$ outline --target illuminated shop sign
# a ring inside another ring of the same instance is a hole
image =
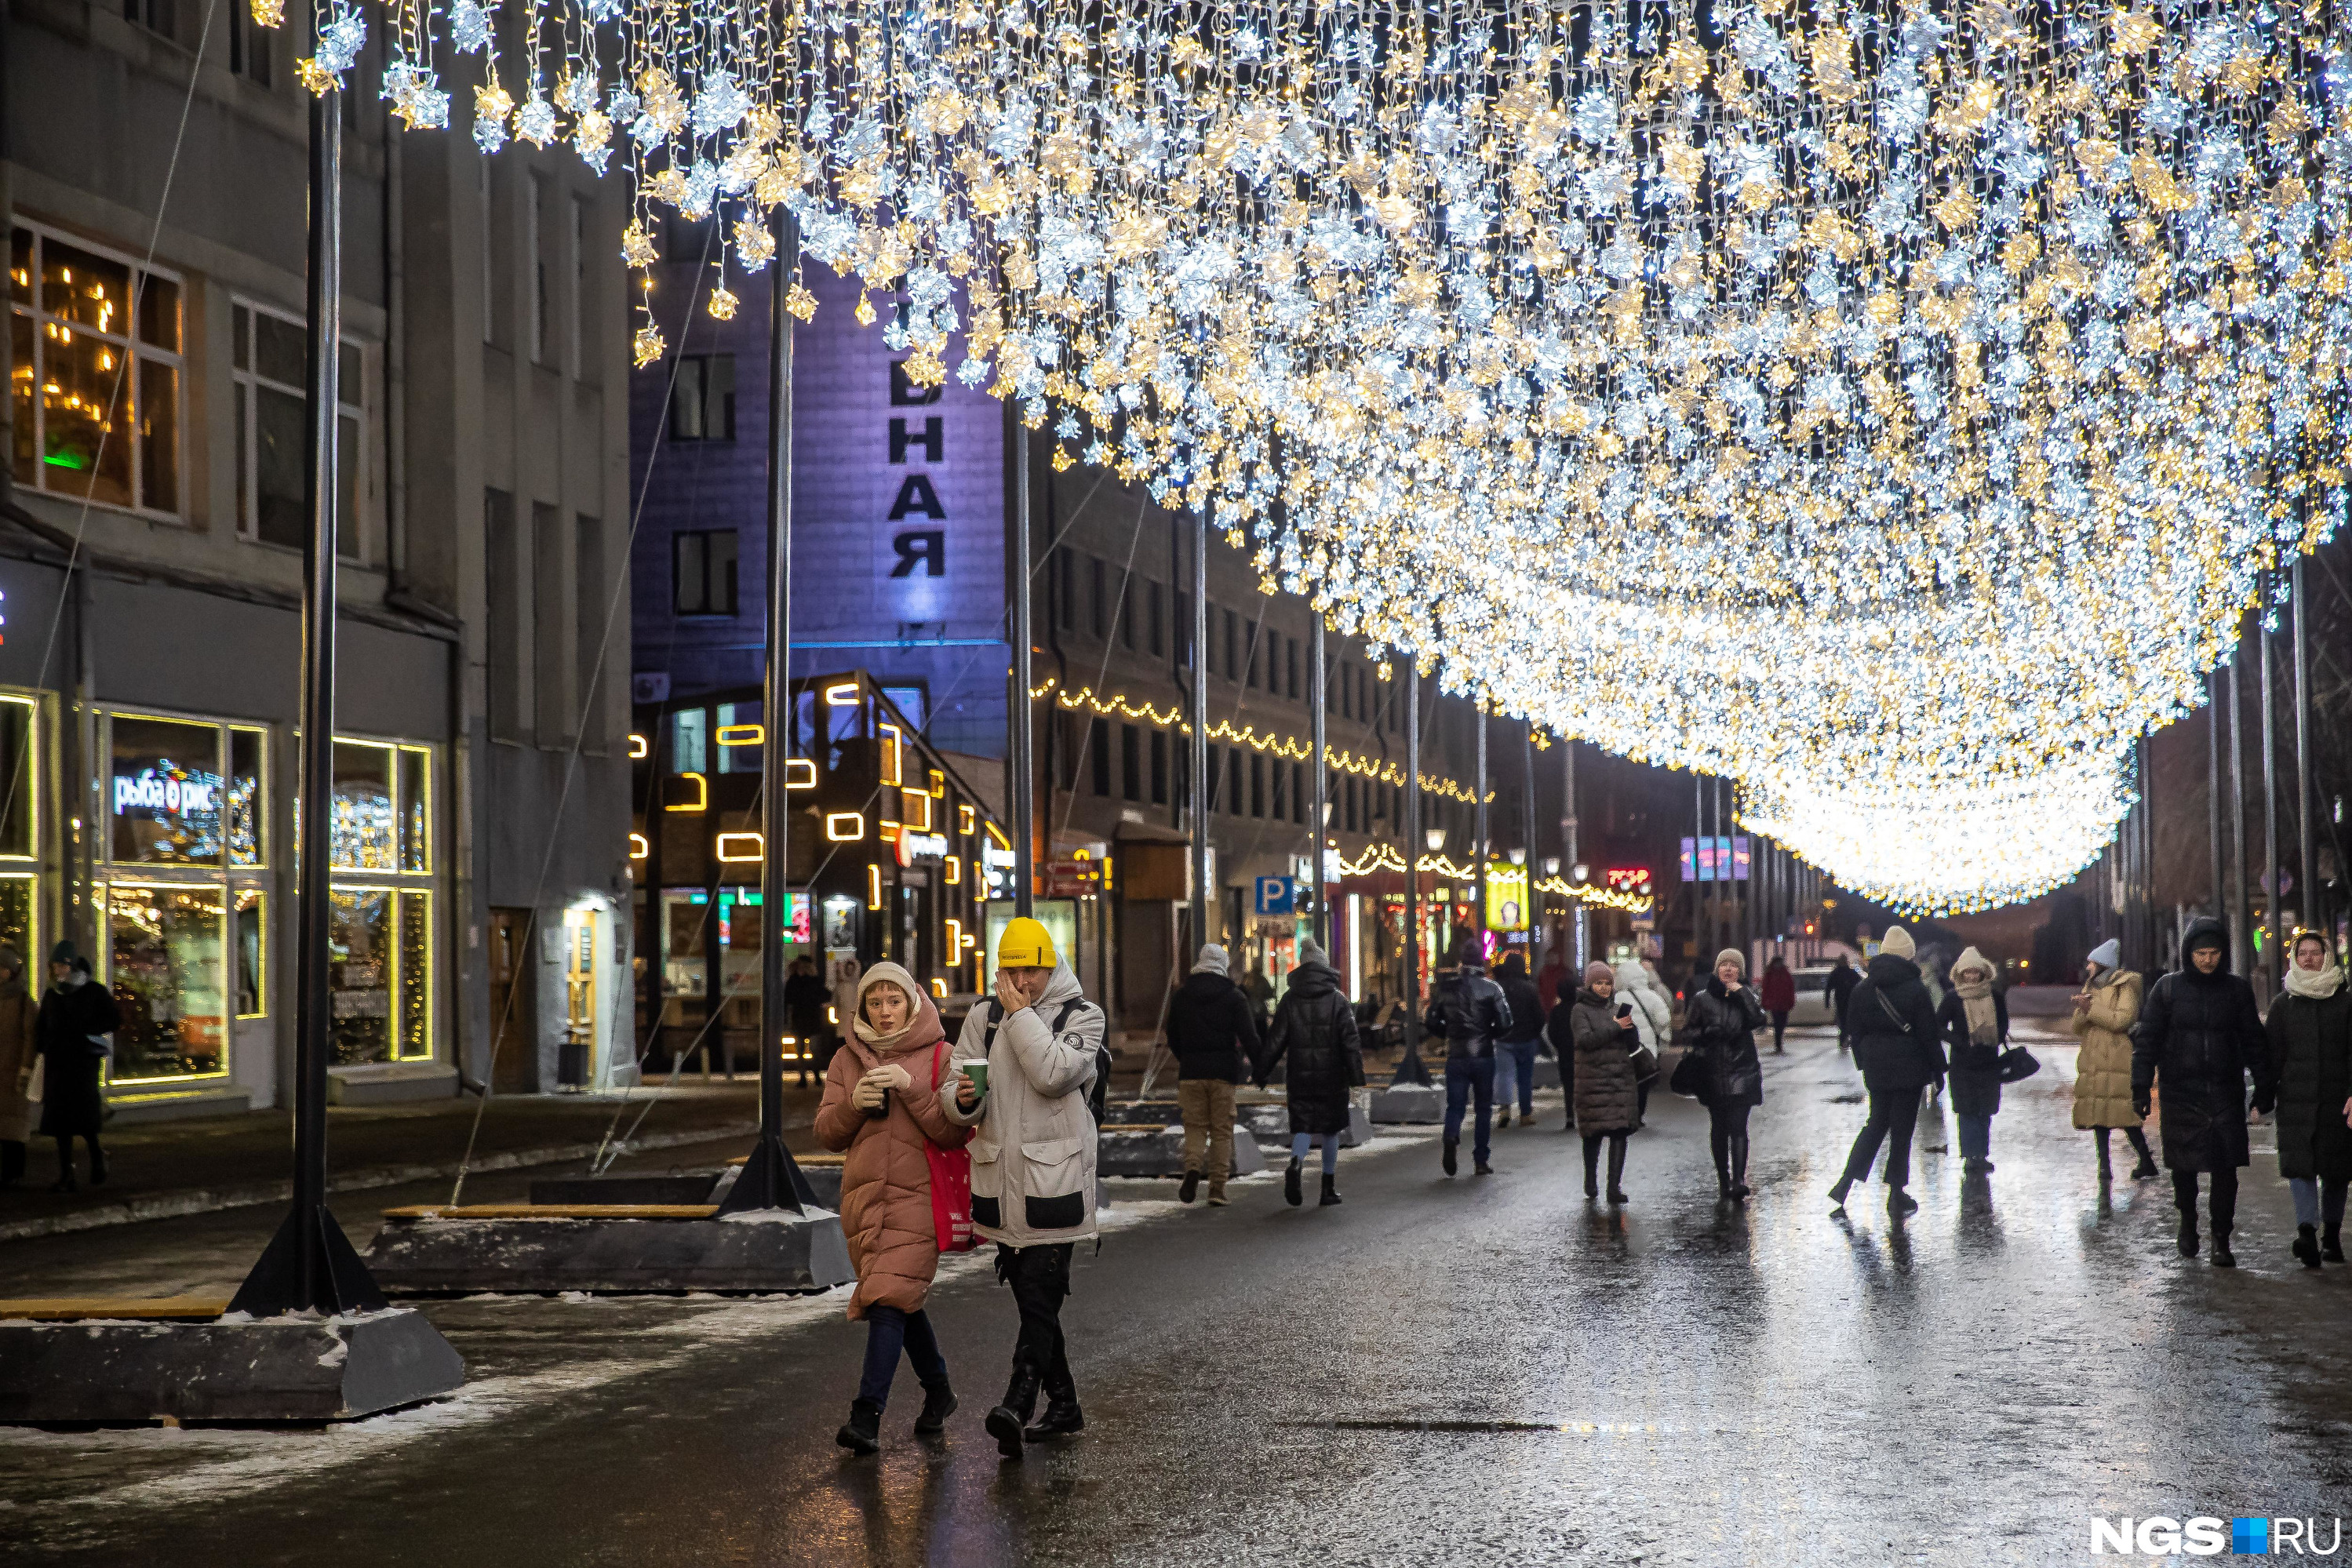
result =
[[[917,859],[940,860],[946,856],[948,850],[947,839],[944,834],[909,831],[901,831],[898,837],[898,861],[903,866]]]
[[[115,814],[121,815],[133,810],[157,810],[175,815],[217,812],[220,780],[217,775],[163,773],[151,768],[133,777],[118,777],[113,780]]]

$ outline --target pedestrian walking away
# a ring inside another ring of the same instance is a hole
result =
[[[866,1353],[859,1391],[836,1442],[858,1454],[872,1454],[879,1447],[879,1426],[901,1353],[913,1365],[927,1396],[914,1432],[937,1435],[957,1405],[925,1306],[940,1250],[933,1188],[931,1150],[961,1150],[971,1139],[971,1129],[949,1119],[946,1104],[955,1079],[946,1071],[947,1044],[937,1007],[912,976],[896,963],[881,962],[863,971],[850,1039],[830,1061],[814,1129],[824,1148],[845,1153],[839,1215],[857,1283],[847,1308],[848,1318],[867,1323]]]
[[[1027,1443],[1074,1434],[1084,1423],[1058,1314],[1068,1291],[1075,1243],[1097,1235],[1097,1125],[1087,1092],[1108,1067],[1103,1011],[1087,999],[1043,924],[1024,916],[1009,922],[999,938],[992,1002],[969,1013],[950,1062],[961,1074],[948,1120],[977,1130],[971,1142],[973,1230],[997,1245],[996,1276],[1012,1289],[1021,1322],[1005,1398],[987,1414],[986,1428],[1006,1458],[1020,1458]],[[1029,1425],[1041,1387],[1048,1401],[1042,1421]]]
[[[1447,1176],[1456,1175],[1461,1128],[1466,1106],[1475,1099],[1474,1171],[1477,1176],[1490,1175],[1490,1125],[1496,1042],[1513,1022],[1508,1003],[1500,987],[1483,971],[1480,938],[1473,932],[1457,940],[1438,974],[1423,1022],[1425,1036],[1446,1040],[1446,1107],[1442,1146],[1442,1166]]]
[[[1621,1206],[1628,1201],[1622,1184],[1630,1134],[1640,1125],[1633,1056],[1642,1047],[1630,1002],[1615,998],[1615,977],[1607,964],[1596,960],[1587,966],[1583,984],[1566,1010],[1570,1015],[1570,1036],[1576,1059],[1574,1116],[1582,1135],[1586,1197],[1599,1197],[1599,1159],[1604,1142],[1608,1152],[1608,1202]]]
[[[1955,960],[1948,973],[1950,987],[1937,1012],[1948,1059],[1950,1103],[1957,1122],[1964,1171],[1983,1175],[1995,1169],[1990,1156],[1990,1126],[2001,1103],[2001,1056],[2008,1040],[2009,1018],[2005,997],[1995,988],[1996,967],[1972,945]]]
[[[1261,1049],[1257,1015],[1247,994],[1228,977],[1229,958],[1222,945],[1203,944],[1192,970],[1174,992],[1168,1009],[1167,1037],[1179,1065],[1178,1097],[1184,1132],[1184,1176],[1179,1191],[1180,1202],[1191,1204],[1205,1174],[1210,1205],[1223,1207],[1228,1202],[1225,1190],[1232,1166],[1236,1089]]]
[[[1841,1051],[1849,1046],[1849,1019],[1851,998],[1864,977],[1842,952],[1823,980],[1823,998],[1832,1007]]]
[[[24,956],[14,946],[0,946],[0,1187],[13,1186],[26,1175],[28,1162],[28,1142],[32,1128],[31,1103],[35,1069],[40,1059],[37,1027],[38,1007],[26,983]]]
[[[792,1022],[804,1078],[812,1065],[827,1071],[835,1048],[831,1042],[824,1012],[831,1000],[831,989],[818,974],[813,958],[804,955],[794,959],[783,987],[782,998]],[[859,995],[864,995],[862,976]]]
[[[1906,929],[1891,925],[1848,1001],[1847,1015],[1854,1061],[1863,1073],[1869,1103],[1866,1123],[1854,1140],[1843,1173],[1831,1188],[1834,1212],[1842,1212],[1853,1184],[1867,1179],[1883,1142],[1886,1146],[1885,1181],[1888,1211],[1898,1217],[1916,1211],[1917,1205],[1908,1195],[1911,1148],[1923,1090],[1941,1080],[1948,1066],[1939,1040],[1937,1008],[1915,963],[1916,946]]]
[[[1511,1124],[1515,1092],[1521,1124],[1532,1124],[1533,1073],[1546,1019],[1537,986],[1528,978],[1524,956],[1512,953],[1498,968],[1496,977],[1503,991],[1512,1021],[1496,1042],[1495,1084],[1496,1126],[1507,1129]]]
[[[104,1113],[101,1075],[121,1016],[113,996],[92,978],[91,967],[69,941],[59,941],[52,950],[50,967],[53,984],[42,1000],[37,1024],[44,1084],[40,1134],[56,1141],[59,1176],[50,1189],[58,1193],[78,1191],[72,1155],[72,1141],[79,1136],[88,1147],[91,1185],[101,1185],[107,1178],[107,1166],[100,1137]]]
[[[1784,957],[1776,955],[1769,962],[1759,986],[1760,1005],[1770,1019],[1773,1031],[1773,1050],[1776,1054],[1784,1053],[1784,1038],[1790,1014],[1793,1010],[1797,998],[1794,977]]]
[[[2193,919],[2182,939],[2180,969],[2162,977],[2150,988],[2132,1030],[2134,1111],[2145,1119],[2158,1092],[2163,1097],[2159,1131],[2165,1165],[2172,1175],[2180,1223],[2177,1245],[2181,1257],[2195,1257],[2200,1248],[2196,1214],[2200,1176],[2209,1177],[2212,1265],[2233,1268],[2236,1260],[2228,1242],[2233,1228],[2239,1169],[2250,1163],[2246,1084],[2252,1078],[2254,1109],[2268,1112],[2276,1094],[2268,1042],[2251,984],[2230,970],[2227,927],[2215,917]]]
[[[2264,1023],[2276,1084],[2275,1129],[2280,1170],[2291,1189],[2298,1228],[2292,1252],[2307,1269],[2346,1260],[2341,1240],[2347,1182],[2352,1182],[2352,999],[2324,934],[2307,931],[2296,934],[2280,996],[2273,999]]]
[[[1322,1149],[1320,1207],[1342,1202],[1335,1185],[1341,1137],[1349,1125],[1352,1090],[1365,1085],[1359,1027],[1339,976],[1319,946],[1308,940],[1300,946],[1300,963],[1290,972],[1287,988],[1275,1013],[1265,1061],[1256,1076],[1261,1088],[1286,1058],[1286,1084],[1293,1149],[1285,1181],[1286,1201],[1294,1207],[1302,1204],[1302,1168],[1308,1148],[1318,1140]]]
[[[2073,1102],[2073,1125],[2095,1133],[2098,1176],[2103,1186],[2112,1181],[2111,1133],[2121,1127],[2138,1157],[2131,1177],[2139,1181],[2156,1176],[2158,1168],[2132,1095],[2132,1044],[2128,1034],[2139,1014],[2146,985],[2140,974],[2121,968],[2121,944],[2111,938],[2092,950],[2086,958],[2084,988],[2074,996],[2069,1030],[2081,1040]]]
[[[1721,1198],[1742,1203],[1751,1191],[1746,1180],[1749,1147],[1748,1121],[1752,1109],[1762,1103],[1760,1063],[1754,1032],[1766,1025],[1766,1011],[1752,988],[1744,984],[1744,956],[1737,949],[1727,947],[1720,952],[1707,981],[1693,992],[1685,1013],[1692,1048],[1706,1058],[1705,1102],[1710,1116],[1710,1145]]]

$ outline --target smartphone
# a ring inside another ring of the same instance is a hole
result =
[[[1615,1016],[1621,1019],[1626,1019],[1631,1016],[1632,1009],[1630,1002],[1621,1002],[1617,1008]]]

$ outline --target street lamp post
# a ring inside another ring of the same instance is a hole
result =
[[[1208,617],[1206,572],[1208,528],[1207,504],[1204,500],[1193,515],[1191,540],[1192,595],[1191,609],[1191,662],[1189,699],[1191,742],[1187,759],[1190,789],[1191,951],[1180,955],[1179,973],[1189,970],[1192,955],[1208,940],[1209,876],[1209,828],[1207,754],[1208,706],[1206,695]]]
[[[1327,707],[1327,668],[1326,625],[1320,611],[1314,613],[1310,634],[1311,654],[1310,706],[1313,791],[1310,811],[1310,883],[1312,889],[1311,916],[1315,943],[1330,956],[1330,936],[1326,896],[1325,844],[1328,829]],[[1361,935],[1351,928],[1350,941],[1360,942]]]
[[[788,292],[799,269],[800,236],[797,220],[784,203],[771,211],[773,239],[769,342],[770,388],[765,528],[767,643],[763,680],[760,1099],[760,1131],[753,1149],[721,1207],[722,1214],[780,1209],[799,1213],[817,1200],[814,1191],[784,1145],[782,1041],[791,1021],[783,998],[785,980],[784,938],[790,911],[788,779],[793,722],[790,684],[794,320],[788,308]],[[814,1042],[798,1041],[803,1063]]]
[[[1488,714],[1484,695],[1473,698],[1474,723],[1475,727],[1475,751],[1474,854],[1475,861],[1474,900],[1471,925],[1474,936],[1485,933],[1487,920],[1488,862],[1491,851],[1490,835],[1487,743]],[[1479,949],[1484,957],[1483,939]]]
[[[1012,576],[1011,637],[1013,647],[1009,736],[1012,815],[1014,832],[1014,909],[1017,916],[1033,916],[1034,894],[1034,780],[1033,664],[1032,503],[1031,444],[1016,399],[1006,402],[1009,434],[1008,450],[1014,467],[1011,520]]]

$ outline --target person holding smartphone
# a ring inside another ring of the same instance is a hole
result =
[[[1599,1158],[1604,1142],[1608,1149],[1608,1203],[1617,1207],[1628,1202],[1622,1183],[1629,1136],[1639,1126],[1638,1077],[1633,1057],[1641,1045],[1630,1002],[1614,997],[1614,977],[1608,965],[1597,960],[1587,965],[1582,985],[1571,1003],[1570,1034],[1575,1060],[1572,1096],[1575,1124],[1581,1133],[1587,1198],[1600,1196]]]
[[[1752,988],[1744,984],[1745,956],[1737,949],[1726,948],[1718,954],[1711,977],[1692,996],[1686,1011],[1693,1049],[1706,1052],[1709,1069],[1706,1102],[1710,1118],[1710,1142],[1722,1200],[1743,1202],[1751,1190],[1747,1183],[1749,1113],[1761,1101],[1761,1070],[1754,1032],[1767,1024],[1766,1012]]]

